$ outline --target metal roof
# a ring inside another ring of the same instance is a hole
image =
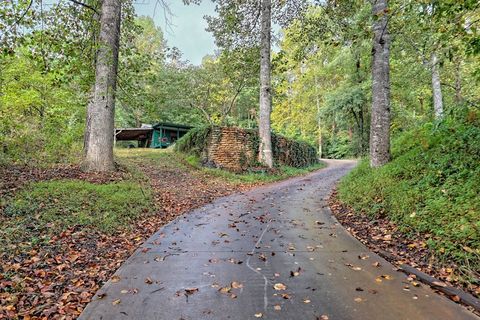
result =
[[[115,134],[116,140],[138,140],[141,136],[145,135],[145,139],[149,134],[149,133],[153,131],[153,128],[116,128],[115,130]]]
[[[162,127],[166,128],[179,129],[185,129],[187,130],[193,128],[192,126],[176,124],[172,123],[162,122],[156,123],[158,124],[153,125],[153,128],[157,128]]]

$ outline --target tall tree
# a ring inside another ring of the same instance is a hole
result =
[[[271,0],[262,0],[261,11],[261,32],[260,67],[260,108],[259,131],[260,142],[259,149],[259,159],[261,163],[271,168],[273,167],[273,158],[271,136],[271,121],[270,117],[272,109],[271,86],[271,61],[270,57],[271,43]]]
[[[115,95],[117,80],[118,59],[121,17],[121,4],[120,0],[104,0],[102,4],[100,22],[100,26],[99,45],[97,54],[95,80],[93,97],[88,107],[84,144],[85,152],[83,166],[86,171],[109,171],[114,170],[113,143],[115,100]]]
[[[388,0],[375,0],[373,4],[372,10],[374,22],[373,27],[372,70],[372,102],[371,119],[370,142],[370,165],[373,167],[379,167],[387,163],[390,159],[390,64],[389,60],[390,48],[390,39],[388,29]]]
[[[441,85],[440,74],[440,68],[438,59],[434,51],[431,56],[431,67],[432,83],[433,103],[435,118],[440,120],[443,116],[443,98]]]
[[[236,48],[253,48],[260,49],[260,97],[259,101],[260,107],[259,132],[260,136],[259,161],[269,167],[273,167],[273,160],[271,142],[270,116],[272,108],[271,103],[271,64],[270,60],[271,40],[271,20],[285,27],[295,18],[300,16],[304,12],[308,1],[302,0],[275,1],[269,0],[241,0],[237,1],[221,0],[215,0],[218,17],[206,17],[209,25],[208,30],[214,34],[218,46],[226,51]]]

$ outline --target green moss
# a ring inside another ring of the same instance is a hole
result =
[[[420,232],[431,235],[428,244],[439,260],[454,262],[471,270],[480,270],[480,127],[470,124],[450,120],[438,125],[427,124],[421,128],[404,133],[393,142],[393,161],[378,169],[371,169],[366,159],[340,183],[339,190],[340,199],[358,211],[362,211],[372,217],[386,216],[394,221],[407,233]]]

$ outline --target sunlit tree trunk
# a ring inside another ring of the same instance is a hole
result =
[[[441,85],[439,65],[437,57],[435,53],[432,53],[431,58],[431,64],[432,84],[433,102],[435,118],[440,120],[443,116],[444,111],[443,108],[443,101]]]
[[[389,62],[390,46],[390,39],[387,26],[388,22],[387,15],[388,1],[384,0],[375,0],[372,7],[374,19],[373,30],[374,33],[372,55],[372,102],[371,119],[370,142],[370,165],[373,167],[379,167],[387,163],[390,159],[390,81],[389,77],[390,67]]]
[[[273,158],[271,136],[271,125],[270,121],[271,111],[271,67],[270,54],[271,32],[271,0],[261,0],[261,40],[260,77],[260,104],[259,131],[260,140],[259,153],[259,161],[270,168],[273,168]]]
[[[322,141],[322,124],[320,112],[320,99],[318,91],[318,81],[316,72],[314,77],[315,83],[315,96],[316,102],[317,116],[317,120],[318,140],[318,157],[321,158],[322,156]]]
[[[86,171],[109,171],[114,170],[114,159],[113,155],[114,135],[114,123],[115,97],[117,74],[119,37],[120,37],[121,4],[120,0],[104,0],[102,5],[100,21],[99,47],[97,53],[95,82],[93,98],[89,104],[87,112],[87,120],[84,144],[85,152],[83,166]]]

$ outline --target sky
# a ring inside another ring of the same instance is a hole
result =
[[[193,5],[185,6],[181,0],[165,0],[169,4],[173,15],[171,18],[172,22],[172,26],[168,27],[165,24],[165,16],[163,8],[158,5],[155,11],[155,4],[156,0],[140,0],[134,2],[135,9],[138,15],[143,15],[152,17],[157,25],[163,30],[165,38],[169,47],[177,47],[183,53],[183,60],[187,60],[192,64],[197,65],[201,64],[202,58],[208,54],[213,54],[216,47],[212,35],[206,31],[207,23],[203,17],[205,15],[215,15],[215,6],[210,0],[203,0],[201,5]]]

